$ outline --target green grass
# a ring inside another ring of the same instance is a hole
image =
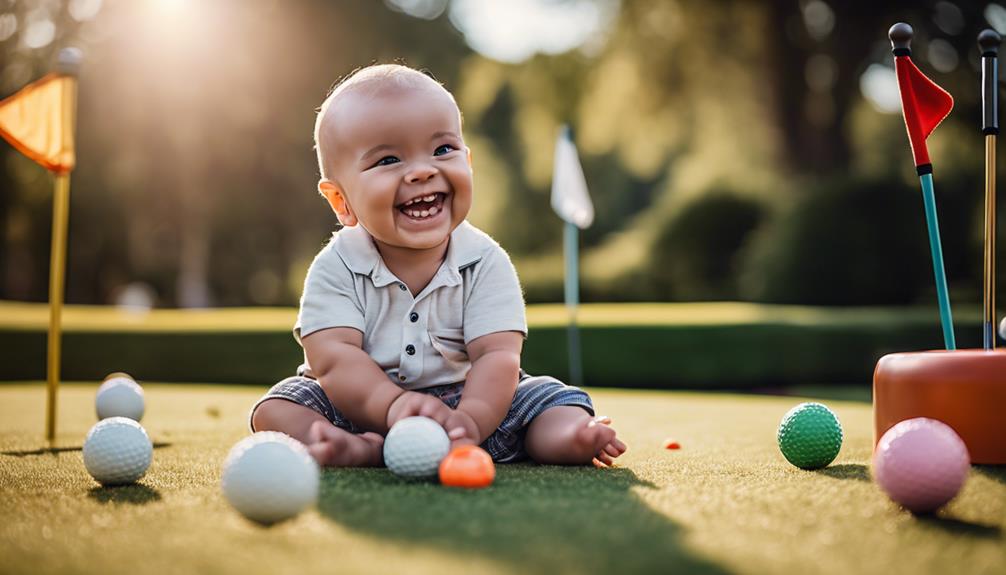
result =
[[[486,490],[464,491],[400,481],[385,470],[328,470],[323,473],[320,505],[293,520],[268,529],[254,525],[231,510],[219,492],[220,466],[230,446],[244,435],[247,409],[264,387],[146,385],[148,411],[143,423],[157,445],[150,473],[134,486],[102,489],[84,471],[79,446],[93,419],[93,384],[65,385],[60,394],[59,434],[54,449],[43,449],[43,385],[0,386],[0,573],[239,573],[243,575],[320,572],[515,573],[989,573],[1006,571],[1006,469],[976,466],[960,496],[935,517],[914,517],[887,500],[869,479],[872,422],[869,402],[828,400],[843,422],[847,438],[837,461],[823,471],[803,471],[786,464],[775,447],[774,432],[782,414],[801,398],[648,391],[591,390],[600,413],[608,414],[631,448],[615,470],[521,465],[498,466],[497,482]],[[665,451],[660,444],[669,435],[679,440],[682,450]]]

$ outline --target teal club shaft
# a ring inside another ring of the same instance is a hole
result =
[[[952,350],[956,349],[953,323],[943,259],[935,201],[932,177],[931,173],[920,175],[930,245],[938,299],[942,329],[946,350]]]
[[[564,291],[566,307],[569,312],[569,321],[567,332],[570,384],[576,386],[582,386],[582,370],[580,350],[579,332],[577,322],[577,310],[579,297],[578,250],[578,228],[574,223],[564,222],[564,240],[565,270]]]

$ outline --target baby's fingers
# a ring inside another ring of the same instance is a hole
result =
[[[600,416],[596,416],[594,419],[595,422],[600,423],[605,425],[609,425],[613,422],[611,418],[607,416],[602,415]]]
[[[432,419],[441,425],[446,427],[447,421],[450,414],[450,410],[443,403],[435,399],[432,401],[428,401],[422,404],[418,412],[418,415],[424,416]]]

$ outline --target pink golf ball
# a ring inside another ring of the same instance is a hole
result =
[[[873,461],[875,480],[892,500],[914,513],[926,513],[934,511],[955,497],[961,488],[970,470],[970,458],[964,442],[951,427],[938,420],[920,417],[902,421],[887,431],[880,440],[875,451]]]

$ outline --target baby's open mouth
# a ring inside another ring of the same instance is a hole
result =
[[[420,197],[416,198],[397,206],[398,210],[413,219],[420,220],[431,218],[439,213],[443,210],[443,204],[446,197],[446,193],[436,192]]]

